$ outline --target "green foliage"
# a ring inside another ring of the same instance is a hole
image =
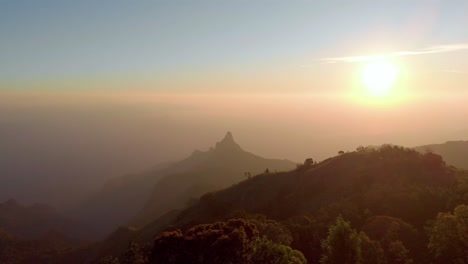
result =
[[[151,263],[253,263],[264,263],[281,264],[292,263],[296,264],[306,263],[306,259],[302,253],[287,246],[291,241],[291,237],[286,228],[278,222],[265,219],[264,217],[257,217],[251,220],[232,219],[226,222],[219,222],[212,224],[199,225],[191,228],[184,232],[177,230],[164,233],[155,239],[152,254]],[[258,224],[263,235],[260,239],[258,228],[254,223]]]
[[[360,232],[359,237],[361,241],[361,258],[362,256],[361,263],[364,264],[383,264],[385,263],[385,259],[384,252],[379,242],[371,240],[364,232]]]
[[[456,207],[453,214],[451,213],[439,213],[432,225],[431,224],[428,230],[429,236],[429,242],[428,247],[434,255],[438,263],[468,263],[468,206],[463,204]]]
[[[387,253],[387,259],[388,263],[397,264],[412,264],[413,260],[409,258],[408,253],[409,255],[409,252],[405,247],[401,241],[394,241],[389,244],[389,245]]]
[[[361,242],[356,230],[351,227],[350,223],[346,221],[340,216],[336,220],[335,224],[329,227],[328,236],[322,243],[323,253],[320,263],[324,264],[353,264],[360,263],[361,257]]]
[[[456,166],[458,168],[464,169],[468,169],[468,141],[451,141],[441,144],[429,145],[417,147],[415,149],[422,153],[426,152],[430,152],[438,154],[444,157],[444,159],[448,164]]]
[[[98,261],[97,264],[121,264],[120,260],[116,257],[112,256],[109,256],[105,257]]]
[[[199,197],[206,193],[225,188],[241,181],[252,178],[256,175],[264,172],[267,167],[269,171],[279,171],[290,170],[294,168],[294,163],[288,160],[266,159],[245,151],[237,144],[231,136],[227,135],[221,142],[218,142],[213,150],[204,152],[200,151],[196,152],[191,156],[186,159],[172,165],[163,171],[162,179],[148,186],[154,186],[152,193],[143,210],[133,219],[132,224],[138,226],[143,226],[153,221],[158,217],[171,210],[183,208],[191,197]],[[227,210],[215,202],[207,205],[208,213],[215,218],[219,219],[222,212]],[[152,179],[154,175],[147,175],[147,179]]]
[[[429,263],[433,261],[427,250],[428,238],[421,231],[427,220],[435,218],[438,212],[448,210],[468,197],[468,177],[461,171],[446,166],[440,157],[432,153],[419,153],[410,149],[387,145],[377,149],[366,148],[358,152],[350,152],[333,157],[318,164],[313,163],[309,168],[280,173],[261,174],[227,189],[204,195],[200,201],[178,215],[173,222],[165,223],[178,227],[187,227],[195,223],[209,223],[213,221],[224,221],[234,216],[243,218],[244,223],[236,227],[226,222],[195,226],[186,231],[177,230],[164,233],[156,239],[152,254],[153,263],[232,263],[236,262],[249,263],[255,258],[263,260],[290,250],[281,245],[300,251],[309,263],[375,263],[379,264],[402,263]],[[438,225],[447,229],[445,236],[453,235],[445,240],[440,234],[434,235],[431,251],[435,254],[440,251],[447,251],[435,259],[440,263],[451,263],[453,255],[461,254],[456,249],[465,248],[467,229],[458,229],[465,221],[447,221]],[[255,235],[249,236],[246,231],[254,225],[256,230]],[[460,216],[464,215],[464,210],[456,210]],[[359,227],[358,232],[350,226]]]
[[[303,171],[313,167],[316,163],[312,158],[308,158],[304,161],[305,162],[301,164],[297,164],[296,169],[296,170],[301,171]]]
[[[291,232],[293,239],[291,246],[293,248],[301,251],[307,259],[309,263],[318,263],[320,259],[322,251],[321,250],[321,238],[326,236],[328,226],[320,222],[315,221],[315,218],[310,215],[306,216],[291,218],[287,223],[287,227]]]
[[[283,264],[303,264],[307,263],[307,262],[304,256],[300,251],[291,249],[289,246],[287,246],[275,243],[265,237],[254,240],[251,245],[252,249],[252,254],[250,258],[250,263],[254,264],[255,263]]]
[[[164,233],[160,236],[156,238],[154,242],[152,263],[246,263],[250,256],[250,243],[258,237],[258,232],[255,225],[240,219],[233,219],[226,222],[219,222],[212,224],[199,225],[191,228],[184,233],[179,230]]]
[[[121,258],[120,264],[145,264],[149,263],[148,260],[148,253],[146,252],[145,251],[143,247],[138,244],[134,242],[130,242],[127,250]]]
[[[273,242],[279,244],[290,246],[293,239],[292,236],[291,231],[282,224],[276,221],[267,218],[261,215],[258,215],[254,218],[248,220],[252,223],[257,227],[260,237],[264,236]]]

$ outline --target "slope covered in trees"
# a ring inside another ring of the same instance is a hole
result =
[[[254,176],[223,190],[206,193],[192,203],[188,208],[169,212],[140,229],[121,227],[101,243],[75,250],[62,250],[47,258],[50,263],[78,263],[71,260],[94,260],[93,263],[303,263],[393,263],[468,263],[466,230],[468,230],[468,172],[446,165],[440,155],[429,152],[420,153],[414,150],[389,145],[374,149],[360,149],[356,152],[344,153],[319,163],[309,159],[289,172],[265,172]]]
[[[63,233],[76,238],[81,238],[90,234],[86,233],[87,227],[75,221],[68,219],[51,207],[43,204],[36,204],[28,206],[23,205],[12,199],[11,199],[0,204],[0,229],[13,235],[16,237],[27,239],[35,239],[49,233],[51,231],[55,231]]]
[[[266,170],[271,171],[286,171],[294,168],[296,164],[288,160],[266,159],[245,151],[235,142],[232,135],[229,131],[225,137],[212,148],[205,152],[199,151],[195,151],[191,156],[177,164],[177,168],[187,168],[178,172],[167,175],[157,182],[152,191],[149,199],[143,208],[133,220],[132,224],[142,226],[154,220],[173,209],[180,209],[197,201],[200,196],[207,192],[214,191],[227,187]]]
[[[0,263],[11,264],[29,264],[33,263],[42,264],[78,263],[83,263],[84,259],[86,259],[87,254],[83,254],[83,249],[75,250],[75,248],[80,248],[84,246],[85,242],[70,238],[59,232],[51,231],[38,237],[25,239],[13,235],[0,229]]]
[[[440,144],[432,144],[420,146],[413,148],[423,153],[428,150],[434,153],[442,156],[448,165],[452,165],[458,168],[468,169],[468,141],[450,141]]]
[[[290,237],[290,242],[287,246],[302,253],[309,263],[453,263],[461,259],[466,262],[463,258],[465,237],[459,233],[467,228],[467,220],[463,204],[468,204],[468,177],[465,171],[446,166],[441,156],[431,153],[420,153],[414,150],[393,146],[384,146],[378,149],[368,149],[342,154],[319,163],[307,162],[290,172],[264,173],[251,178],[224,190],[203,195],[197,203],[170,218],[169,225],[167,219],[153,222],[145,228],[131,232],[126,239],[142,243],[149,243],[148,261],[158,256],[166,260],[173,258],[162,255],[158,242],[163,237],[180,237],[173,240],[164,240],[165,246],[177,249],[189,230],[203,224],[240,218],[256,226],[262,226],[255,220],[259,217],[278,224],[275,233],[282,237]],[[274,238],[265,235],[269,243],[276,243]],[[207,248],[194,249],[198,255]],[[444,239],[446,234],[452,234],[453,239]],[[243,247],[232,246],[233,252]],[[150,237],[158,237],[153,244]],[[349,252],[338,256],[336,252]]]
[[[286,171],[294,168],[296,164],[288,160],[266,159],[245,151],[234,141],[233,135],[229,131],[222,141],[218,142],[215,147],[205,152],[195,150],[192,155],[181,161],[173,163],[160,165],[145,173],[130,175],[114,179],[108,182],[105,187],[78,210],[74,214],[84,220],[91,223],[95,226],[96,233],[107,234],[120,225],[130,223],[134,225],[141,226],[155,219],[170,210],[182,208],[199,198],[202,194],[227,187],[252,175],[262,172],[267,169],[271,170]]]

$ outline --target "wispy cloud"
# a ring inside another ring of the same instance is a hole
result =
[[[444,72],[456,74],[460,74],[464,73],[463,71],[456,69],[447,69],[449,70],[444,70]]]
[[[463,50],[468,50],[468,43],[460,43],[462,44],[457,44],[443,45],[433,46],[425,48],[419,50],[405,51],[398,51],[389,53],[370,55],[364,55],[348,56],[336,57],[324,58],[320,60],[328,63],[347,62],[359,62],[376,60],[391,57],[396,57],[409,56],[429,54],[451,52]]]

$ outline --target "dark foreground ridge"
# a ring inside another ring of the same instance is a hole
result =
[[[208,193],[187,209],[168,213],[139,230],[128,229],[103,244],[116,246],[105,248],[100,254],[117,256],[129,250],[126,244],[129,240],[136,241],[140,254],[155,263],[183,263],[188,259],[201,263],[222,263],[208,260],[219,260],[222,256],[205,249],[220,245],[219,252],[230,251],[230,261],[241,259],[243,263],[265,263],[277,258],[293,263],[305,263],[300,255],[304,256],[308,263],[450,263],[465,258],[467,243],[463,234],[467,230],[468,200],[468,175],[466,171],[447,166],[440,156],[430,152],[420,153],[414,150],[393,146],[383,146],[377,149],[361,148],[355,152],[344,153],[317,164],[310,160],[289,172],[265,172],[220,191]],[[455,218],[460,223],[455,229],[444,229]],[[222,226],[237,226],[231,230]],[[250,232],[246,226],[256,226]],[[258,262],[259,257],[263,257],[263,262]],[[145,250],[153,253],[144,255]],[[447,235],[453,239],[446,240]]]

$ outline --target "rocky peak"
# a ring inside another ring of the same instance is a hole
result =
[[[238,150],[242,150],[240,146],[235,141],[231,132],[228,131],[225,136],[221,141],[216,143],[215,151],[227,151]]]

